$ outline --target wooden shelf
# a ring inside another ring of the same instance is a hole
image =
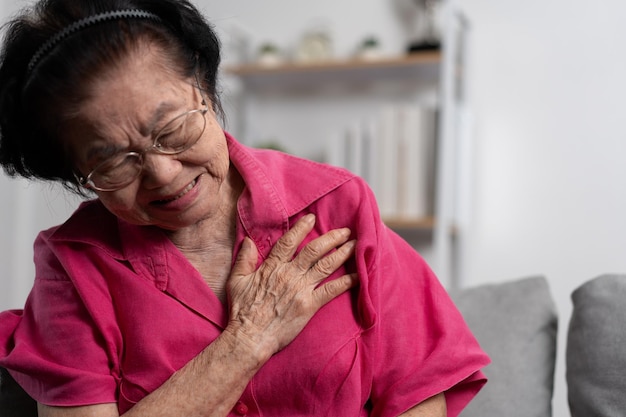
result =
[[[441,53],[438,51],[430,51],[403,56],[370,60],[353,59],[338,61],[328,61],[316,63],[289,63],[273,66],[253,64],[247,64],[226,68],[228,73],[241,77],[276,74],[285,74],[315,72],[355,71],[373,69],[387,69],[413,67],[428,64],[438,64],[441,60]]]
[[[434,217],[426,217],[424,218],[415,219],[403,218],[387,218],[383,219],[385,224],[392,229],[405,230],[413,230],[432,231],[435,226],[435,221]]]
[[[400,80],[413,79],[422,71],[428,71],[437,75],[442,57],[440,51],[428,51],[401,56],[371,60],[362,60],[356,59],[332,61],[313,63],[289,63],[273,66],[254,64],[246,64],[224,68],[226,73],[238,78],[249,87],[261,87],[281,85],[316,84],[327,82],[355,83],[388,80]]]

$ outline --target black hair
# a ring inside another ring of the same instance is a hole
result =
[[[32,8],[24,9],[7,24],[0,57],[0,164],[8,175],[61,182],[68,189],[80,192],[73,174],[73,162],[58,135],[59,126],[85,97],[89,84],[100,72],[117,63],[133,47],[145,40],[157,43],[184,78],[199,75],[201,84],[218,115],[223,115],[217,89],[217,77],[220,58],[220,44],[215,32],[196,7],[186,0],[40,0]],[[65,38],[42,56],[30,72],[27,67],[37,50],[52,37],[76,21],[105,12],[139,9],[157,16],[159,20],[137,18],[113,19],[86,27]]]

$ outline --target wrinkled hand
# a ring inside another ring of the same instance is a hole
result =
[[[312,229],[315,222],[314,215],[307,215],[301,219],[284,235],[278,241],[272,249],[267,259],[255,271],[258,253],[252,241],[246,238],[237,258],[227,285],[231,314],[227,330],[236,332],[257,354],[266,359],[290,343],[301,331],[316,312],[328,302],[358,284],[356,274],[345,275],[320,285],[322,281],[328,277],[350,258],[354,254],[355,241],[348,241],[350,229],[339,229],[333,230],[311,241],[294,257],[297,248]]]

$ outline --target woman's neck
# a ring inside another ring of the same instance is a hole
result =
[[[200,273],[219,299],[224,303],[226,302],[225,283],[230,273],[232,261],[232,255],[236,237],[237,213],[237,201],[244,187],[243,181],[237,171],[233,168],[226,182],[221,204],[212,215],[185,229],[167,233],[169,237],[190,262]]]

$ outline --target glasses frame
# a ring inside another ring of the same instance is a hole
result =
[[[153,151],[163,155],[176,155],[185,152],[195,145],[202,137],[206,129],[206,114],[210,109],[200,87],[198,86],[202,99],[201,103],[205,108],[189,110],[178,115],[166,123],[156,134],[152,145],[140,151],[131,151],[123,153],[124,160],[130,156],[137,157],[140,164],[140,168],[135,176],[123,185],[110,188],[106,188],[97,186],[92,179],[93,176],[99,168],[107,162],[107,160],[103,161],[94,167],[85,178],[74,173],[74,175],[80,187],[105,192],[110,192],[117,191],[126,187],[132,183],[137,178],[138,178],[143,170],[144,158],[145,153]],[[198,138],[183,149],[173,151],[161,148],[162,145],[158,142],[163,131],[171,124],[181,118],[185,117],[195,113],[200,113],[203,117],[203,125],[202,130]]]

